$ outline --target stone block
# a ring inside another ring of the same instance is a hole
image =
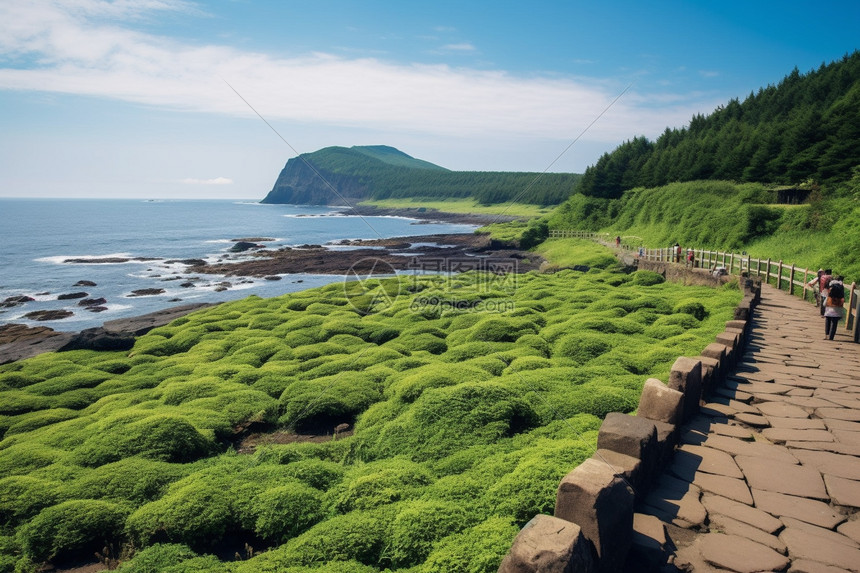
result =
[[[661,456],[657,440],[657,432],[655,422],[644,418],[618,413],[610,413],[606,417],[600,427],[597,445],[599,449],[606,449],[630,456],[641,461],[641,474],[640,483],[645,484],[649,483],[655,468]]]
[[[708,396],[713,392],[717,386],[723,382],[722,377],[723,373],[720,367],[720,360],[702,355],[696,358],[702,363],[702,393],[703,397]]]
[[[640,399],[637,415],[652,420],[672,424],[679,423],[682,412],[684,395],[679,391],[669,387],[657,379],[651,378],[645,381]]]
[[[748,321],[751,317],[751,311],[752,297],[746,297],[746,295],[734,310],[734,319],[739,320]]]
[[[735,365],[737,358],[741,355],[737,333],[724,331],[715,337],[715,343],[719,343],[726,347],[726,353],[725,364],[730,367]]]
[[[698,410],[702,394],[702,378],[701,376],[702,366],[700,361],[694,358],[684,357],[679,357],[674,363],[670,372],[669,383],[669,387],[681,392],[684,396],[683,414],[680,423],[690,419]]]
[[[545,515],[537,515],[524,526],[515,539],[511,548],[498,569],[498,573],[592,573],[596,571],[596,557],[593,544],[584,537],[579,525],[559,518]]]
[[[589,458],[563,478],[558,488],[554,516],[580,525],[583,534],[594,546],[599,559],[598,570],[602,572],[613,572],[622,570],[632,539],[634,492],[625,481],[617,475],[611,466],[594,458]]]
[[[639,459],[607,449],[598,449],[592,456],[593,459],[606,464],[612,468],[616,475],[627,481],[633,489],[638,496],[641,487],[642,474],[641,473],[642,465]]]
[[[725,325],[727,329],[733,329],[740,330],[745,332],[747,327],[747,321],[739,320],[729,320],[731,321],[726,321]]]
[[[722,364],[725,359],[727,350],[726,345],[714,342],[705,347],[705,348],[702,352],[702,356],[704,356],[715,359]]]

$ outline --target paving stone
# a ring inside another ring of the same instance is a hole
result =
[[[837,420],[833,418],[829,419],[822,420],[828,429],[837,429],[860,432],[860,423],[856,422],[841,420]]]
[[[835,441],[833,434],[826,430],[810,429],[769,428],[762,430],[762,435],[769,440],[775,443],[784,443],[788,441],[809,441],[822,442]]]
[[[849,445],[860,446],[860,432],[851,431],[834,428],[831,432],[838,442]]]
[[[718,513],[709,514],[710,530],[713,532],[719,532],[743,537],[769,547],[782,554],[787,554],[787,548],[783,542],[779,540],[777,536],[765,532],[758,528]]]
[[[786,393],[787,396],[798,397],[812,397],[814,390],[810,388],[802,387],[804,388],[796,388]]]
[[[817,409],[815,413],[819,418],[830,418],[847,421],[860,422],[860,409],[855,409],[832,407],[823,407]]]
[[[797,459],[793,457],[786,447],[760,442],[749,442],[733,438],[712,434],[711,433],[701,445],[721,450],[733,455],[744,455],[756,457],[760,457],[787,463],[798,463]]]
[[[755,503],[755,507],[778,517],[792,517],[812,524],[831,529],[846,519],[823,502],[811,499],[760,490],[753,488],[751,490]]]
[[[673,465],[673,472],[679,477],[688,481],[692,480],[693,475],[696,471],[743,479],[744,475],[731,456],[722,451],[707,447],[684,444],[676,450]]]
[[[768,419],[760,414],[741,412],[734,416],[735,420],[754,427],[768,427],[770,424]]]
[[[767,419],[772,428],[791,429],[826,429],[826,426],[823,420],[819,419],[799,418],[791,418],[768,416]]]
[[[848,521],[840,525],[837,529],[838,532],[860,544],[860,519],[853,519],[855,520]],[[860,514],[855,514],[855,517],[860,517]]]
[[[824,474],[824,480],[828,491],[833,502],[838,505],[857,508],[860,508],[860,481],[852,480],[840,477]]]
[[[724,386],[721,386],[715,389],[716,394],[727,398],[747,403],[753,399],[753,395],[739,389],[728,388]]]
[[[736,456],[735,460],[743,472],[750,487],[768,491],[824,500],[829,499],[823,480],[819,472],[813,468],[750,456]]]
[[[791,404],[796,405],[812,413],[817,409],[825,407],[831,407],[835,405],[832,401],[816,397],[798,397],[784,396],[785,402]]]
[[[766,546],[736,535],[728,535],[716,533],[711,533],[703,535],[699,550],[706,561],[720,567],[741,573],[752,573],[764,571],[777,571],[786,567],[789,563],[789,559],[783,555]]]
[[[788,569],[788,573],[852,573],[847,570],[842,568],[831,566],[808,560],[803,559],[793,560],[790,568]]]
[[[706,416],[715,417],[732,418],[739,411],[725,404],[714,402],[710,402],[701,406],[699,410],[700,414]]]
[[[715,424],[711,431],[712,432],[719,435],[738,438],[749,441],[753,438],[752,432],[747,428],[741,426],[729,424]]]
[[[841,533],[836,532],[829,529],[825,529],[793,518],[784,517],[780,519],[782,520],[786,527],[790,527],[799,529],[809,534],[829,539],[832,541],[846,545],[851,547],[860,549],[860,544]]]
[[[822,473],[853,480],[860,480],[860,458],[853,456],[838,454],[830,452],[814,451],[798,449],[792,450],[792,454],[800,460],[801,464],[813,467]]]
[[[830,452],[853,456],[860,456],[860,445],[845,444],[838,442],[786,442],[786,447],[793,451],[796,449],[801,449]]]
[[[662,520],[686,528],[696,527],[703,524],[707,516],[706,510],[699,501],[701,490],[696,486],[665,475],[659,479],[656,488],[645,497],[643,505],[648,508],[648,512],[658,517]]]
[[[773,533],[782,528],[784,523],[763,510],[756,508],[716,495],[705,493],[702,497],[701,502],[707,510],[710,516],[719,514],[752,526],[768,533]]]
[[[784,542],[788,548],[791,556],[796,559],[802,559],[855,571],[860,567],[860,550],[836,542],[823,537],[811,535],[800,529],[788,527],[779,534],[780,540]]]
[[[701,472],[696,472],[692,483],[700,488],[701,490],[725,497],[745,504],[752,505],[753,500],[748,487],[744,480]]]
[[[809,416],[806,411],[798,406],[777,402],[764,402],[756,405],[760,411],[760,412],[766,416],[802,418],[808,418]]]

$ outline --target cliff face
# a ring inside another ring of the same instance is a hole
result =
[[[289,160],[276,181],[273,188],[261,202],[268,204],[290,204],[346,206],[344,199],[353,204],[368,197],[369,193],[369,185],[361,181],[360,176],[336,173],[316,167],[319,176],[307,164],[303,159],[297,157]]]

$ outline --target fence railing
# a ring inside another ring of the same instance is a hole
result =
[[[787,264],[780,260],[754,258],[750,255],[702,249],[678,249],[674,247],[652,249],[632,245],[622,237],[618,241],[609,234],[570,230],[550,230],[550,238],[578,238],[590,240],[635,253],[636,257],[644,260],[673,263],[716,271],[721,268],[728,274],[740,275],[744,272],[793,295],[797,295],[806,301],[815,302],[815,290],[809,283],[817,276],[817,270],[801,268],[794,264]],[[860,294],[856,283],[852,282],[848,290],[844,328],[852,332],[854,342],[860,342]]]

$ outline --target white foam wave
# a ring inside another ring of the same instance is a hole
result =
[[[114,259],[130,259],[134,256],[129,253],[110,253],[112,254],[92,255],[62,255],[42,257],[34,259],[35,262],[42,262],[54,264],[70,264],[65,262],[70,259],[85,260],[91,260],[95,261],[109,258]],[[139,261],[129,260],[128,263],[150,263],[153,261]],[[99,264],[107,264],[105,263],[96,263]]]

